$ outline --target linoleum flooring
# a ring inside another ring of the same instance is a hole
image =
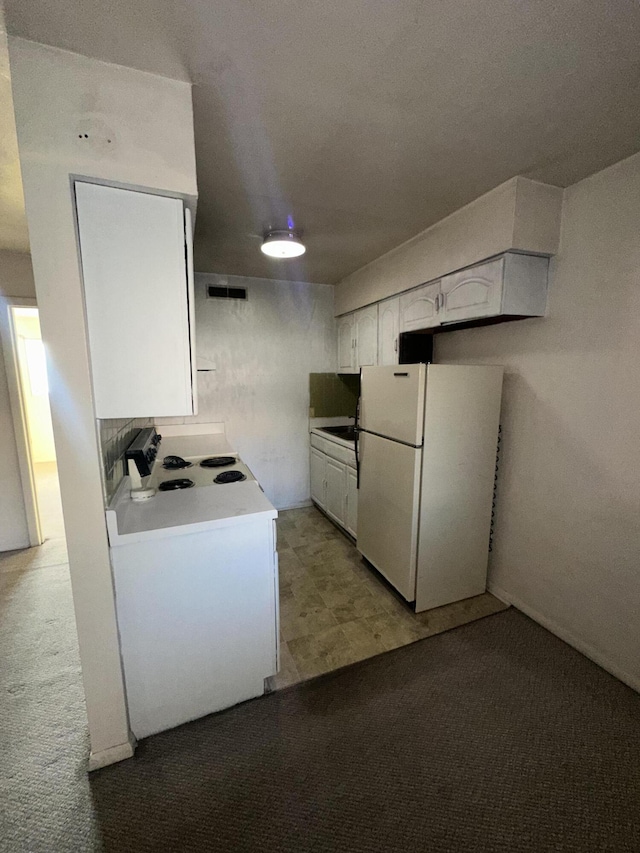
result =
[[[418,614],[397,594],[377,572],[364,561],[351,540],[347,537],[315,507],[281,511],[278,521],[278,543],[280,586],[280,672],[272,681],[272,688],[279,689],[459,626],[505,609],[506,605],[488,593]]]

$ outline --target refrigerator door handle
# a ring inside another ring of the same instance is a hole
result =
[[[359,423],[360,411],[361,397],[359,394],[357,401],[354,429],[355,439],[354,444],[356,464],[356,488],[359,489],[360,485],[360,468],[359,445],[359,431],[360,433]]]

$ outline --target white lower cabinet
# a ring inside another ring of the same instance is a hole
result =
[[[326,458],[325,454],[311,446],[310,457],[310,490],[312,500],[324,509],[326,504],[325,495],[325,478]]]
[[[356,539],[357,533],[357,503],[358,499],[355,452],[346,446],[311,433],[310,464],[311,497],[315,504],[327,513],[329,517]]]
[[[326,499],[325,512],[341,525],[345,527],[346,479],[346,465],[329,457],[326,457],[325,480],[326,478]]]
[[[357,482],[357,472],[355,468],[347,467],[346,472],[347,484],[346,497],[345,520],[344,526],[349,533],[355,538],[357,537],[358,495]]]

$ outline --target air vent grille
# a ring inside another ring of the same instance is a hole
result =
[[[247,298],[247,291],[245,288],[221,286],[208,286],[208,298],[218,298],[227,299],[246,300]]]

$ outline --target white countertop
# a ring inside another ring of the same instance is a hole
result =
[[[351,450],[355,450],[355,441],[345,439],[333,434],[324,431],[319,427],[312,427],[310,432],[318,435],[327,440],[332,441]]]
[[[106,512],[107,527],[111,547],[176,535],[186,535],[216,528],[245,523],[259,516],[275,519],[278,514],[255,480],[166,492],[158,492],[147,501],[137,502],[130,499],[130,477],[125,477],[116,492]],[[233,452],[224,435],[205,435],[175,436],[162,441],[160,457],[172,454],[183,456],[206,456]]]

